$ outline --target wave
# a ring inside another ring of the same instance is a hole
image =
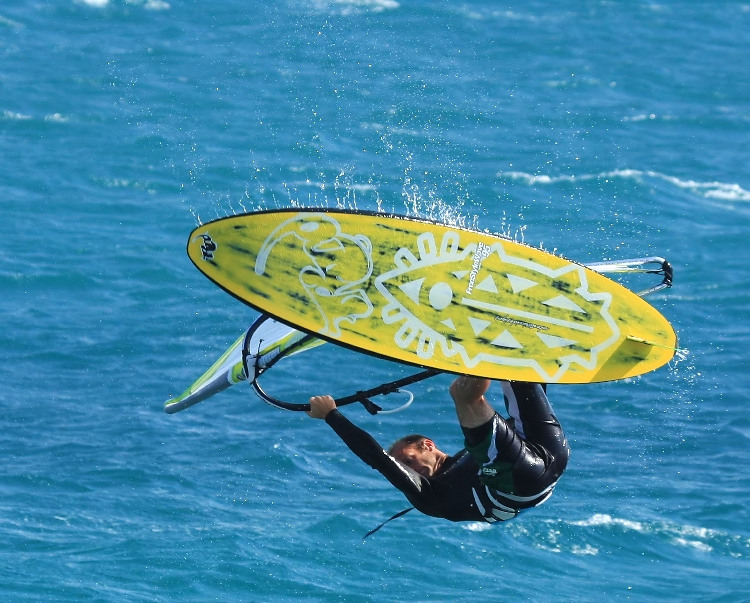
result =
[[[161,0],[129,0],[127,4],[137,4],[148,10],[165,10],[171,8],[168,2]],[[80,3],[93,8],[105,8],[112,4],[112,0],[76,0]]]
[[[0,25],[2,25],[15,28],[22,28],[23,24],[20,23],[3,16],[4,15],[0,15]]]
[[[15,121],[28,121],[34,119],[31,115],[15,112],[4,110],[0,116],[0,120]]]
[[[692,549],[703,552],[714,552],[727,555],[734,558],[747,558],[750,545],[750,539],[745,537],[726,533],[719,530],[688,525],[682,525],[664,521],[642,521],[613,517],[607,514],[595,514],[587,519],[569,522],[569,525],[597,530],[602,529],[623,533],[635,533],[666,540],[674,546]]]
[[[333,7],[337,7],[339,13],[346,16],[363,12],[372,12],[377,13],[400,8],[399,2],[392,0],[319,0],[315,3],[319,9],[328,10],[333,10]]]
[[[497,177],[523,182],[529,186],[554,184],[560,182],[566,182],[570,183],[613,179],[618,178],[639,181],[650,180],[659,180],[707,198],[725,201],[750,201],[750,192],[735,183],[726,183],[715,181],[703,182],[692,180],[685,180],[650,170],[620,169],[593,174],[575,175],[561,175],[555,176],[530,174],[523,172],[498,172]]]

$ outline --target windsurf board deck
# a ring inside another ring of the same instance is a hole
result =
[[[420,219],[358,211],[319,209],[284,209],[243,214],[219,219],[197,227],[189,237],[187,252],[192,262],[215,284],[254,308],[315,337],[371,355],[446,372],[500,379],[550,383],[590,383],[628,378],[651,371],[667,363],[676,352],[677,338],[669,322],[643,298],[597,271],[548,252],[494,235]]]

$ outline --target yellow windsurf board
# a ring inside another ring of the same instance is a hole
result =
[[[367,212],[320,209],[291,209],[251,213],[224,218],[199,226],[189,235],[188,256],[211,281],[256,309],[298,329],[334,343],[386,359],[447,372],[501,379],[551,383],[590,383],[628,378],[656,369],[671,360],[677,347],[676,334],[667,320],[646,301],[618,283],[582,265],[544,251],[494,235],[422,220]]]

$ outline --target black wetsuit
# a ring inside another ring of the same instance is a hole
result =
[[[547,400],[543,387],[536,384],[502,382],[510,420],[497,414],[485,425],[464,431],[467,448],[446,459],[438,473],[430,478],[425,477],[388,455],[373,437],[352,423],[337,410],[330,411],[325,420],[356,455],[387,478],[391,484],[401,491],[415,508],[428,515],[455,521],[501,521],[513,518],[522,510],[539,504],[548,498],[567,463],[569,452],[564,434]]]

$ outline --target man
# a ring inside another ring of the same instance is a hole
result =
[[[485,395],[490,386],[490,380],[461,375],[449,387],[467,447],[452,456],[441,451],[432,440],[420,435],[407,436],[395,442],[387,452],[366,432],[354,425],[336,409],[335,401],[329,396],[311,397],[309,416],[325,420],[356,455],[387,478],[421,513],[454,521],[485,521],[490,523],[512,519],[522,510],[539,505],[548,498],[567,464],[569,453],[567,441],[547,399],[544,385],[516,382],[501,382],[510,419],[502,418],[487,402]]]

